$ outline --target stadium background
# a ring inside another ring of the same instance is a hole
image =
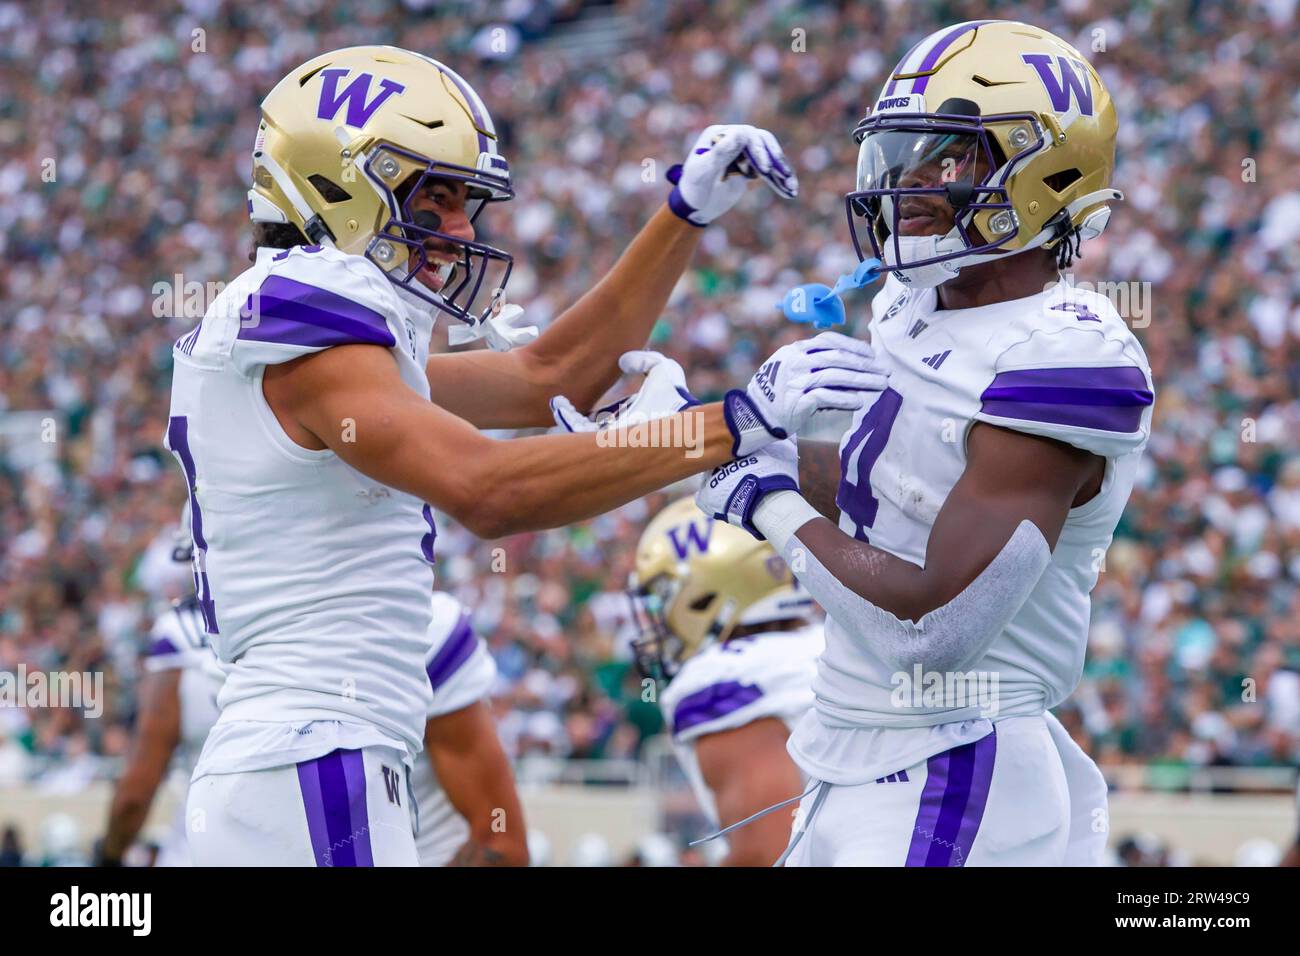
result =
[[[850,132],[898,56],[920,37],[947,23],[984,16],[1029,20],[1072,40],[1102,72],[1121,113],[1117,184],[1127,195],[1104,238],[1087,246],[1075,276],[1150,291],[1140,335],[1160,391],[1147,461],[1096,588],[1086,676],[1060,717],[1111,777],[1117,814],[1111,841],[1125,863],[1267,860],[1293,838],[1295,766],[1300,749],[1300,186],[1300,33],[1295,0],[991,2],[466,2],[291,0],[250,4],[203,0],[142,3],[47,0],[0,5],[0,670],[104,672],[107,710],[93,721],[68,708],[0,710],[0,861],[75,862],[93,837],[128,738],[139,653],[153,617],[185,583],[166,563],[183,487],[160,442],[166,418],[171,342],[198,319],[174,308],[179,282],[225,282],[244,268],[249,245],[244,196],[259,99],[291,67],[323,50],[361,43],[389,42],[438,56],[470,78],[495,114],[519,198],[485,217],[486,232],[517,258],[509,296],[543,324],[602,275],[666,191],[642,171],[667,169],[706,123],[745,121],[775,130],[802,179],[800,200],[788,205],[755,194],[711,228],[654,335],[654,346],[680,360],[700,397],[716,397],[797,330],[773,308],[790,284],[835,276],[853,261],[841,208],[855,168]],[[694,834],[701,825],[670,766],[655,705],[644,703],[628,658],[622,593],[634,541],[662,494],[573,528],[482,544],[444,518],[439,520],[439,581],[470,606],[502,672],[493,703],[531,812],[563,830],[574,807],[612,807],[611,858],[622,859],[640,827]],[[604,850],[592,841],[556,840],[556,863]],[[41,441],[49,418],[58,438]]]

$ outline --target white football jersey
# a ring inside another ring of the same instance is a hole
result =
[[[419,752],[430,693],[422,668],[427,638],[435,530],[431,508],[413,496],[381,484],[349,466],[331,450],[307,450],[287,437],[262,394],[264,368],[340,345],[366,342],[389,349],[407,386],[424,398],[430,396],[425,367],[433,316],[408,307],[376,266],[363,258],[311,245],[288,250],[258,249],[255,264],[219,294],[197,328],[177,341],[167,445],[180,463],[190,490],[196,588],[210,641],[228,675],[219,699],[222,713],[195,771],[199,774],[258,770],[311,759],[340,747],[395,746],[412,757]]]
[[[196,602],[191,600],[179,603],[157,619],[152,629],[143,667],[149,674],[179,670],[179,697],[180,739],[173,758],[172,773],[168,780],[177,808],[171,829],[161,844],[157,866],[189,865],[185,823],[186,796],[190,777],[208,734],[218,717],[217,696],[225,677],[208,642],[201,612]]]
[[[225,678],[203,628],[203,618],[197,604],[192,601],[183,601],[156,619],[149,637],[149,644],[144,661],[144,669],[151,674],[180,669],[180,740],[175,757],[177,765],[185,769],[187,779],[194,766],[208,733],[218,717],[217,695]]]
[[[434,698],[426,714],[430,721],[462,709],[486,697],[496,677],[496,666],[483,640],[475,635],[468,614],[456,599],[443,593],[433,595],[433,619],[430,628],[425,670]],[[415,761],[411,774],[411,789],[420,814],[417,847],[421,866],[442,866],[449,862],[471,833],[468,823],[454,808],[434,773],[426,753]]]
[[[738,728],[768,716],[782,720],[790,728],[813,706],[812,683],[825,640],[821,624],[794,631],[759,633],[708,645],[686,660],[663,692],[660,702],[678,759],[702,809],[717,826],[718,820],[715,798],[703,779],[696,753],[696,741],[707,735]]]
[[[1069,513],[1046,571],[1016,616],[971,670],[997,674],[997,713],[980,704],[926,706],[911,696],[899,702],[897,674],[831,618],[826,625],[827,646],[814,683],[818,710],[802,722],[790,749],[810,775],[840,783],[863,783],[882,771],[835,730],[852,728],[916,728],[911,745],[896,737],[871,749],[902,767],[986,732],[988,719],[1041,712],[1065,700],[1081,677],[1090,615],[1090,594],[1135,479],[1139,459],[1150,433],[1153,388],[1149,366],[1141,346],[1106,297],[1059,283],[1037,296],[970,309],[937,311],[934,289],[908,289],[891,277],[872,303],[871,344],[890,371],[890,387],[870,406],[858,412],[840,444],[842,479],[837,500],[842,531],[922,567],[932,524],[966,466],[966,438],[977,421],[1063,441],[1107,459],[1101,493]]]

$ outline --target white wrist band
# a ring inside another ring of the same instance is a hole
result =
[[[807,522],[821,516],[797,491],[782,490],[769,493],[760,501],[754,512],[753,522],[779,554],[783,552],[789,539]]]

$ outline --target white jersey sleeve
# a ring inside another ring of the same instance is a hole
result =
[[[1061,441],[1103,457],[1116,457],[1142,447],[1149,436],[1154,391],[1150,369],[1141,347],[1105,296],[1065,287],[1039,310],[1017,317],[995,348],[994,375],[982,392],[975,420]]]
[[[405,343],[409,332],[402,320],[403,311],[390,284],[371,261],[321,246],[300,246],[275,254],[260,285],[239,300],[239,321],[228,325],[236,336],[230,351],[232,364],[242,375],[251,376],[259,366],[279,364],[338,345],[373,344],[389,348]]]
[[[474,633],[469,615],[455,598],[443,593],[436,593],[433,598],[433,617],[429,632],[430,648],[426,660],[426,670],[433,693],[433,702],[427,714],[430,719],[462,709],[488,695],[497,673],[495,663],[487,649],[485,642]]]
[[[153,673],[205,665],[205,659],[214,657],[209,649],[202,616],[197,604],[191,601],[178,604],[157,618],[150,633],[143,666],[146,672]]]
[[[813,704],[811,685],[816,672],[815,659],[825,645],[820,625],[799,631],[753,635],[709,646],[687,661],[665,691],[660,701],[674,742],[685,743],[713,733],[734,729],[764,717],[775,717],[791,725]]]

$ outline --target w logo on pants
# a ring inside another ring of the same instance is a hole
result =
[[[401,805],[400,800],[401,778],[400,772],[384,765],[382,768],[386,791],[389,802],[400,807]]]

